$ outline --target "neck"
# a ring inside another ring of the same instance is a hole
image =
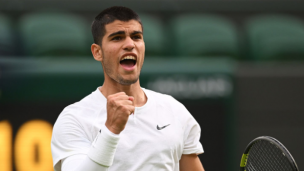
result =
[[[140,85],[139,81],[138,79],[136,83],[129,85],[124,85],[120,84],[113,80],[109,81],[108,81],[105,79],[103,86],[99,88],[99,90],[106,98],[110,95],[115,94],[120,92],[124,92],[129,96],[133,96],[134,98],[134,103],[135,107],[139,107],[144,105],[147,101],[147,98],[144,92],[141,88]]]

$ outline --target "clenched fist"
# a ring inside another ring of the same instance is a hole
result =
[[[121,92],[107,96],[107,120],[105,124],[108,129],[112,132],[116,134],[118,134],[124,129],[127,122],[130,114],[134,113],[135,108],[134,103],[134,99],[132,96],[128,96],[125,92]]]

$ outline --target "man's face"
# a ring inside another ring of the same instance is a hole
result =
[[[131,20],[126,22],[115,20],[115,21],[105,26],[106,33],[102,40],[101,52],[102,50],[102,60],[101,60],[105,74],[105,77],[109,77],[113,80],[121,84],[125,85],[129,85],[137,82],[139,77],[142,66],[144,61],[145,45],[143,39],[142,27],[140,23],[135,20]]]

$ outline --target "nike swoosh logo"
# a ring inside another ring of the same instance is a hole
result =
[[[166,125],[161,127],[160,128],[157,124],[157,129],[159,130],[163,129],[168,126],[171,124]]]

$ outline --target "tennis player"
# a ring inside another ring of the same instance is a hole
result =
[[[197,122],[182,104],[170,96],[158,93],[141,87],[139,80],[140,72],[144,62],[145,48],[142,23],[138,15],[130,9],[123,7],[110,7],[97,15],[92,25],[92,32],[95,43],[90,47],[95,60],[101,62],[104,73],[104,84],[80,101],[65,108],[59,116],[54,126],[51,146],[55,171],[180,171],[204,171],[203,167],[197,155],[204,152],[200,141],[200,127]]]

